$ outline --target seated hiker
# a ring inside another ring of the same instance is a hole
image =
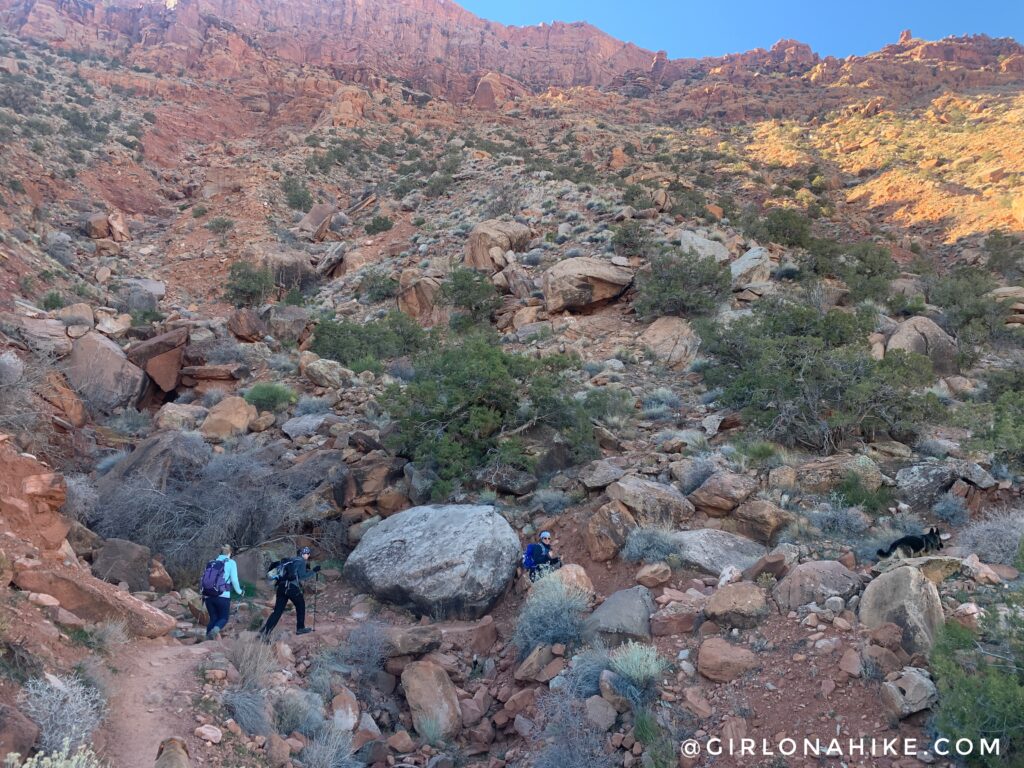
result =
[[[310,578],[320,571],[320,565],[310,569],[306,566],[311,553],[310,547],[301,547],[296,556],[273,564],[268,575],[276,584],[276,596],[274,608],[260,632],[264,639],[268,638],[278,623],[289,601],[294,605],[296,613],[296,634],[304,634],[314,631],[305,626],[305,603],[301,583]]]
[[[201,591],[209,617],[206,633],[206,639],[215,639],[227,623],[230,615],[230,600],[232,588],[239,596],[244,595],[238,580],[237,563],[231,558],[232,550],[231,545],[224,545],[219,556],[207,564],[201,582]]]
[[[554,555],[552,547],[552,534],[548,531],[544,531],[540,534],[539,541],[529,544],[524,552],[522,564],[532,582],[561,566],[561,560]]]

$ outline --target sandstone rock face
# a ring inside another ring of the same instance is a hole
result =
[[[427,734],[435,724],[439,727],[442,736],[447,739],[453,738],[458,734],[462,727],[460,706],[456,690],[444,669],[435,663],[427,661],[419,661],[407,665],[401,674],[401,681],[411,713],[414,726],[421,735]]]
[[[901,322],[886,343],[886,351],[900,350],[917,353],[929,357],[936,373],[949,374],[958,372],[956,342],[932,320],[923,316],[916,316]]]
[[[787,574],[774,588],[773,595],[781,608],[792,610],[812,602],[822,606],[828,597],[838,596],[846,600],[859,592],[862,586],[861,578],[837,561],[808,561],[795,566]]]
[[[131,347],[127,354],[128,360],[133,364],[143,369],[162,391],[171,392],[178,386],[179,376],[183,361],[185,348],[188,341],[188,329],[179,328],[167,333],[161,334]]]
[[[438,613],[450,617],[470,619],[478,618],[489,610],[511,580],[521,553],[518,536],[493,507],[481,505],[438,505],[415,507],[395,514],[368,530],[345,564],[345,575],[355,584],[381,599],[425,614]]]
[[[701,341],[689,323],[683,318],[667,316],[655,320],[638,339],[638,343],[649,351],[660,361],[672,369],[683,369],[690,365],[696,357]]]
[[[583,309],[617,298],[633,281],[633,271],[593,257],[576,257],[562,260],[548,269],[543,276],[543,291],[548,312],[557,312],[567,309]]]
[[[399,310],[425,324],[433,322],[441,298],[442,282],[436,277],[424,276],[418,269],[410,268],[403,271],[400,276],[399,285],[400,291],[397,298]]]
[[[491,275],[505,268],[508,264],[505,255],[508,251],[518,252],[525,249],[532,236],[529,227],[520,223],[492,219],[477,224],[471,232],[466,246],[465,261],[466,266]]]
[[[655,608],[654,602],[649,590],[641,585],[630,589],[621,590],[610,595],[586,620],[586,630],[589,635],[598,637],[609,645],[617,645],[630,640],[645,641],[651,638],[650,617]]]
[[[662,484],[634,475],[626,475],[608,486],[605,491],[610,498],[620,502],[629,509],[637,523],[642,527],[676,527],[693,516],[693,505],[673,486]]]
[[[652,635],[656,637],[688,634],[698,628],[704,619],[704,610],[707,600],[704,596],[697,597],[691,594],[684,594],[681,598],[662,608],[652,615],[650,621]]]
[[[755,478],[726,471],[719,471],[710,476],[704,483],[687,497],[696,509],[711,517],[723,517],[733,510],[759,488]]]
[[[636,520],[625,505],[614,501],[600,507],[597,512],[588,519],[584,533],[586,545],[591,558],[598,563],[613,560],[625,542],[630,531],[638,526]]]
[[[765,554],[765,547],[742,536],[714,529],[698,529],[679,532],[676,536],[682,545],[682,559],[684,566],[718,577],[727,566],[734,566],[742,571],[757,562],[759,558]]]
[[[339,389],[349,386],[355,374],[336,361],[320,358],[315,358],[303,364],[302,371],[306,378],[318,386],[335,389]]]
[[[891,622],[904,629],[902,647],[909,653],[927,653],[931,649],[938,631],[944,623],[942,606],[936,586],[915,567],[899,567],[878,576],[865,589],[859,605],[860,620],[867,628],[872,629]]]
[[[232,396],[223,399],[211,408],[200,428],[201,433],[208,439],[222,441],[247,433],[250,424],[258,417],[257,409],[246,401],[242,397]]]
[[[796,468],[797,480],[802,489],[815,493],[828,493],[845,480],[848,475],[853,474],[857,475],[866,489],[872,491],[878,490],[882,483],[882,473],[874,461],[864,455],[836,454],[835,455],[809,461]]]
[[[247,342],[253,342],[261,340],[268,332],[267,326],[254,310],[247,308],[241,308],[232,312],[228,319],[228,330],[239,340]]]
[[[722,637],[712,637],[702,643],[698,652],[697,668],[701,675],[716,682],[729,682],[760,666],[756,654],[745,648],[732,644]]]
[[[764,590],[755,584],[748,582],[737,582],[720,587],[711,597],[704,608],[705,616],[721,626],[743,628],[753,628],[769,615]]]
[[[134,597],[90,576],[70,573],[40,567],[21,571],[15,577],[15,584],[23,590],[51,595],[59,600],[62,607],[87,621],[96,623],[108,620],[123,620],[131,634],[142,637],[153,638],[168,634],[175,628],[176,622],[173,617]]]
[[[732,512],[731,518],[735,523],[737,532],[764,544],[769,545],[773,544],[777,536],[793,519],[793,515],[769,501],[758,499],[752,499],[743,503]]]
[[[732,277],[732,286],[734,290],[740,290],[748,285],[767,282],[770,278],[772,263],[768,251],[762,247],[756,247],[749,250],[730,265]]]
[[[681,249],[685,251],[692,249],[702,258],[713,258],[719,265],[730,260],[730,253],[728,249],[723,243],[703,237],[689,230],[683,230],[678,233]]]
[[[149,548],[127,540],[114,538],[107,539],[94,556],[92,567],[93,574],[98,578],[114,584],[127,582],[132,592],[148,590],[149,578],[151,553]]]
[[[154,418],[154,425],[161,430],[195,430],[208,414],[208,409],[198,405],[171,403],[165,403],[159,410]]]
[[[74,341],[67,363],[66,374],[71,385],[91,409],[103,413],[109,413],[119,407],[135,405],[142,393],[146,377],[142,370],[130,362],[117,344],[99,333],[92,331]]]
[[[527,90],[523,85],[512,78],[496,72],[487,72],[478,82],[470,102],[472,106],[484,111],[496,111],[502,109],[510,102],[526,94]]]
[[[622,477],[625,473],[625,469],[607,460],[594,460],[580,470],[579,479],[588,490],[597,490],[605,487]]]

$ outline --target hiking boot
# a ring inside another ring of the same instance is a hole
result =
[[[314,631],[313,629],[308,627],[303,627],[305,628],[297,629],[296,633],[297,635],[301,635],[313,632]]]
[[[216,627],[206,633],[206,640],[216,640],[220,633],[220,628]]]

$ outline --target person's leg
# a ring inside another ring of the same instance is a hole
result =
[[[217,631],[222,630],[228,622],[230,615],[230,598],[222,597],[211,598],[217,605],[218,617],[214,625]]]
[[[303,594],[300,587],[296,587],[292,593],[291,600],[295,607],[296,613],[296,627],[297,631],[305,628],[305,603]]]
[[[276,593],[275,605],[271,614],[260,631],[263,636],[269,636],[277,624],[283,613],[288,600],[288,595],[285,589],[279,588]]]
[[[208,623],[206,627],[206,635],[209,637],[215,625],[218,618],[218,612],[214,597],[204,597],[204,605],[208,614]]]

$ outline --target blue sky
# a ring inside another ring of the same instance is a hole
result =
[[[841,56],[865,54],[897,40],[901,30],[909,27],[917,38],[938,39],[951,34],[985,33],[995,37],[1009,36],[1024,42],[1024,0],[815,0],[736,0],[721,2],[710,0],[641,0],[632,2],[600,0],[454,0],[468,10],[484,18],[506,24],[527,25],[553,21],[587,21],[618,38],[652,50],[665,49],[672,58],[724,55],[759,47],[768,48],[780,38],[791,38],[806,42],[820,54]]]

